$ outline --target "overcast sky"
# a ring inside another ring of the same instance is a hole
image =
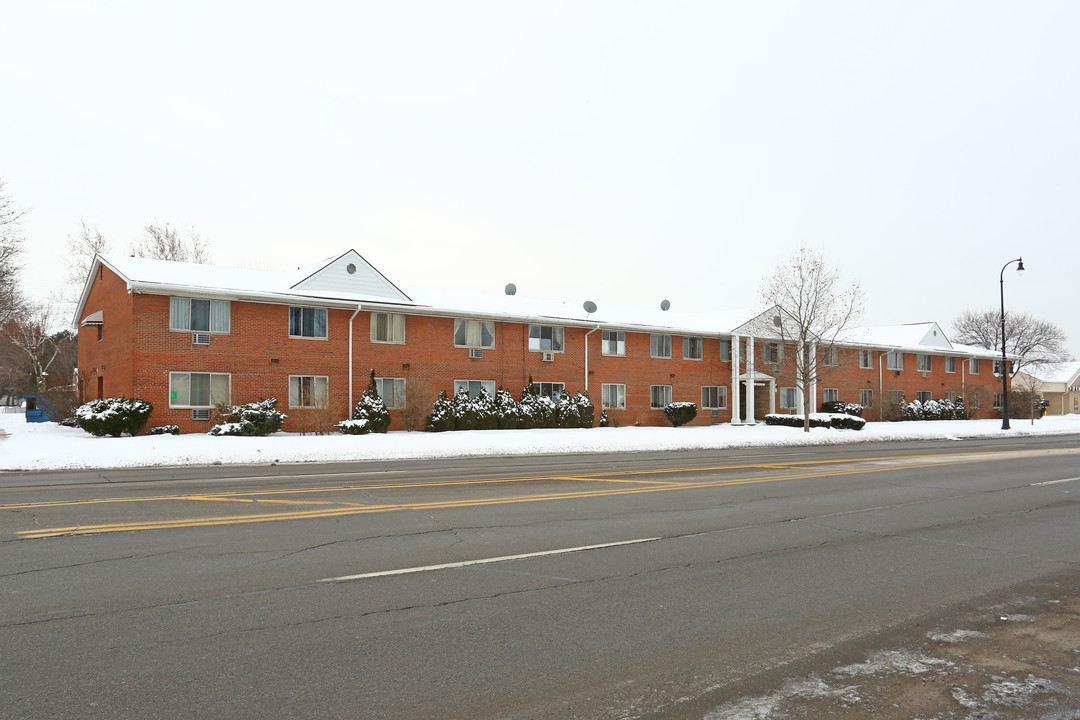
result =
[[[199,228],[215,263],[272,269],[307,265],[353,247],[396,283],[500,292],[512,280],[524,295],[655,307],[666,297],[679,310],[750,306],[764,277],[802,245],[818,250],[867,291],[866,325],[936,320],[947,328],[963,309],[997,309],[1001,265],[1023,254],[1027,274],[1006,273],[1006,306],[1062,325],[1080,356],[1076,255],[1080,224],[1080,2],[1030,2],[518,2],[54,2],[9,3],[0,35],[0,176],[17,203],[31,209],[23,224],[30,251],[25,286],[38,297],[59,289],[64,273],[65,240],[84,221],[96,225],[124,253],[150,220]]]

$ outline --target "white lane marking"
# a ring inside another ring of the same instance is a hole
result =
[[[460,568],[470,566],[569,553],[651,542],[662,538],[656,537],[601,544],[545,551],[441,564],[359,574],[322,579],[320,582],[340,582],[386,576],[407,574],[439,570]]]
[[[1053,485],[1071,482],[1080,480],[1080,477],[1075,477],[1073,478],[1069,478],[1051,481],[1040,482],[1031,484],[1031,486],[1042,486]]]

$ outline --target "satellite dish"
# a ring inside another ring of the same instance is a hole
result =
[[[665,299],[661,301],[660,307],[662,311],[666,311],[670,309],[671,304],[669,300]]]
[[[596,312],[597,308],[596,304],[592,301],[585,301],[583,305],[583,309],[585,310],[587,314],[591,314]]]
[[[515,295],[517,291],[516,285],[513,283],[508,283],[505,287],[505,294],[509,296]]]

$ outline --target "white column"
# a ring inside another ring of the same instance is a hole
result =
[[[755,339],[752,335],[747,338],[747,373],[746,388],[746,422],[751,425],[756,423],[754,404],[755,404],[755,380],[756,376],[755,363]]]
[[[731,358],[732,374],[730,398],[732,413],[732,424],[741,424],[740,405],[741,393],[739,384],[740,366],[740,350],[741,338],[734,334],[731,338]]]

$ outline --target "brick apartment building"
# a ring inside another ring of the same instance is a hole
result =
[[[217,404],[236,404],[274,397],[289,416],[284,429],[301,429],[316,414],[335,420],[345,419],[375,372],[379,389],[394,421],[390,429],[421,428],[438,392],[508,389],[517,397],[530,378],[545,396],[586,391],[614,424],[666,425],[663,407],[673,401],[691,401],[700,407],[694,424],[759,422],[768,412],[801,412],[803,397],[785,370],[785,349],[768,328],[780,319],[772,311],[686,312],[583,306],[516,296],[401,289],[351,250],[334,259],[296,272],[261,271],[107,255],[96,257],[78,305],[80,390],[83,399],[124,396],[148,400],[155,406],[149,425],[178,425],[182,432],[207,432]],[[813,411],[829,399],[863,404],[867,419],[877,419],[887,401],[965,397],[974,416],[991,416],[1000,381],[993,373],[994,354],[983,349],[951,344],[935,322],[851,331],[842,345],[815,349],[824,372],[810,394]]]

